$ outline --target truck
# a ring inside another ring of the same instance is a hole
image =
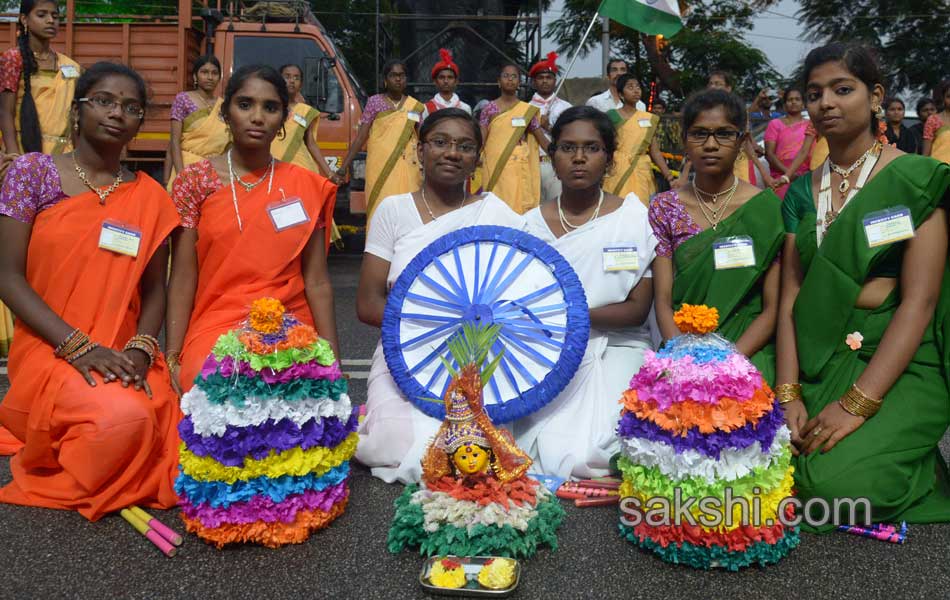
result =
[[[66,0],[63,25],[53,43],[53,49],[69,56],[85,68],[100,60],[126,63],[144,77],[150,92],[149,111],[138,135],[128,146],[125,160],[134,168],[141,169],[162,181],[170,135],[170,109],[176,94],[191,87],[191,66],[196,58],[204,53],[215,54],[222,66],[222,79],[218,93],[222,94],[229,77],[236,69],[249,64],[266,64],[275,68],[290,63],[300,64],[304,73],[303,94],[307,102],[321,112],[318,134],[318,144],[331,170],[339,165],[356,136],[366,94],[326,30],[312,13],[307,2],[299,0],[179,0],[177,15],[87,14],[76,10],[76,0]],[[350,182],[341,191],[338,208],[354,214],[365,213],[365,154],[361,153],[352,164]],[[7,14],[7,48],[16,44],[16,14]]]

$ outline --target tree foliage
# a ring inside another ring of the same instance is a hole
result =
[[[950,77],[950,4],[945,0],[891,0],[884,2],[877,0],[800,0],[801,7],[798,13],[811,39],[817,42],[839,41],[852,41],[866,44],[876,51],[886,78],[888,91],[904,90],[928,93],[941,81]]]
[[[696,2],[679,2],[685,24],[683,29],[669,40],[659,40],[654,36],[648,36],[616,23],[611,26],[611,55],[626,59],[632,65],[641,79],[657,82],[676,97],[682,97],[703,85],[709,71],[721,68],[735,75],[737,92],[751,97],[766,85],[773,84],[781,78],[764,53],[753,46],[743,37],[743,33],[751,29],[756,12],[752,3],[741,0],[708,0]],[[599,0],[565,0],[563,17],[549,24],[547,34],[555,40],[562,52],[573,53],[599,4]],[[584,56],[600,44],[600,36],[593,32],[581,50]]]

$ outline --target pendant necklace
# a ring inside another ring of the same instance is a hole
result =
[[[239,228],[239,231],[243,232],[243,225],[239,210],[235,182],[239,183],[244,188],[246,192],[249,192],[263,182],[266,177],[268,179],[267,194],[271,194],[275,161],[272,155],[267,170],[257,182],[249,183],[244,182],[237,176],[232,163],[231,148],[226,154],[233,204]]]
[[[88,178],[86,173],[79,164],[76,158],[76,153],[74,150],[71,155],[75,170],[81,182],[85,185],[99,197],[99,204],[104,205],[107,197],[116,190],[123,180],[121,172],[121,165],[119,171],[115,174],[113,184],[99,188],[93,185]]]

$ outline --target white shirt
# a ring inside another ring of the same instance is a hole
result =
[[[440,109],[451,108],[460,108],[471,115],[472,111],[471,107],[466,103],[460,100],[459,96],[454,93],[448,101],[443,98],[441,94],[434,96],[432,100]],[[428,107],[425,107],[423,112],[422,119],[423,121],[429,114]]]
[[[537,93],[535,93],[529,103],[540,108],[539,117],[539,121],[541,116],[548,115],[548,124],[552,127],[562,113],[568,108],[573,107],[570,103],[552,94],[549,98],[545,99]],[[543,150],[539,148],[539,154],[543,157],[548,154]]]
[[[612,109],[618,109],[623,106],[623,102],[619,99],[615,101],[611,93],[610,89],[603,92],[592,97],[587,100],[586,105],[591,106],[605,113]],[[646,111],[646,105],[641,101],[637,101],[636,106],[637,110]]]
[[[540,108],[539,117],[547,115],[549,123],[552,127],[559,117],[567,108],[573,107],[569,102],[553,95],[546,99],[541,96],[536,92],[530,101],[531,104]]]

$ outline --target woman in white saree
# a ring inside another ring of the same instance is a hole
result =
[[[563,112],[552,132],[551,156],[554,169],[562,184],[562,196],[527,213],[527,231],[555,247],[572,266],[583,284],[590,313],[591,331],[586,353],[572,380],[554,401],[535,413],[514,423],[516,442],[535,462],[532,470],[550,475],[587,477],[607,475],[612,456],[620,451],[615,432],[623,392],[643,361],[643,352],[652,347],[647,320],[652,303],[652,282],[651,267],[657,242],[648,221],[647,210],[634,193],[623,199],[603,191],[601,186],[616,147],[615,131],[606,115],[589,107],[574,107]]]
[[[480,131],[472,117],[460,109],[449,108],[434,113],[427,118],[420,131],[418,151],[424,174],[422,188],[414,193],[388,197],[376,208],[369,226],[357,297],[357,311],[361,322],[381,327],[388,291],[412,259],[433,241],[457,229],[475,225],[495,225],[524,229],[524,219],[491,193],[474,196],[467,195],[467,183],[475,170],[482,143]],[[442,422],[426,415],[405,398],[392,378],[385,361],[381,344],[376,345],[369,377],[366,417],[359,427],[360,439],[356,455],[358,461],[370,467],[373,475],[389,483],[396,481],[407,483],[417,482],[421,474],[421,458],[430,439]]]

